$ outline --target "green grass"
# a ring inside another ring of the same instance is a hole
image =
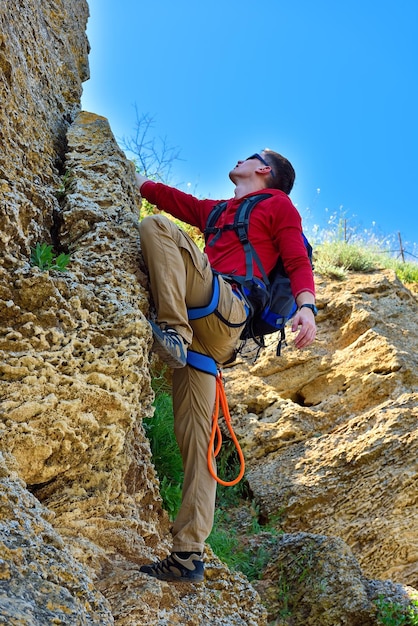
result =
[[[407,607],[399,603],[390,601],[384,598],[384,596],[380,596],[375,602],[377,610],[376,615],[377,623],[381,626],[418,626],[418,601],[412,600]]]
[[[380,238],[372,231],[357,231],[355,227],[348,227],[346,218],[333,215],[329,221],[330,229],[324,230],[314,229],[313,233],[308,235],[314,250],[314,268],[316,272],[337,280],[344,280],[349,272],[369,272],[381,269],[392,269],[403,283],[409,284],[418,282],[418,263],[393,256],[401,244],[392,237],[388,239]]]
[[[221,496],[218,500],[213,529],[208,539],[209,544],[217,556],[233,571],[240,571],[251,581],[260,579],[266,566],[269,562],[277,544],[281,532],[270,525],[263,526],[259,524],[257,512],[249,503],[241,501],[237,510],[245,506],[248,510],[253,511],[253,521],[245,530],[237,531],[233,512],[229,513]]]
[[[315,271],[325,276],[338,280],[344,280],[349,272],[369,272],[381,269],[392,269],[403,283],[418,283],[418,264],[411,262],[403,262],[393,258],[383,251],[360,243],[348,243],[336,240],[337,241],[329,241],[319,244],[314,251],[314,267]]]
[[[403,283],[407,284],[418,283],[418,264],[410,262],[402,262],[398,260],[391,258],[386,258],[384,261],[383,266],[388,269],[393,269],[398,277]]]
[[[153,377],[153,386],[155,394],[154,408],[155,407],[154,417],[144,420],[144,427],[150,441],[154,465],[160,480],[160,494],[162,498],[164,507],[169,514],[171,521],[175,518],[181,503],[181,490],[183,479],[183,470],[181,457],[174,434],[174,422],[171,395],[163,372],[158,376]]]
[[[316,250],[314,262],[315,270],[323,274],[327,274],[338,279],[345,276],[347,271],[369,272],[376,268],[376,256],[371,252],[355,244],[349,244],[339,241],[334,242],[326,242],[319,245]]]

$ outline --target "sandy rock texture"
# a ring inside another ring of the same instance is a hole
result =
[[[58,174],[65,150],[66,131],[79,107],[83,81],[89,77],[88,54],[89,47],[85,32],[88,15],[88,6],[85,0],[51,1],[19,0],[18,6],[14,0],[5,0],[0,6],[0,150],[0,237],[2,253],[1,266],[6,270],[21,261],[21,255],[29,256],[31,242],[45,239],[53,225],[57,203],[54,192],[58,184]]]
[[[42,624],[61,623],[71,624],[96,623],[106,626],[114,623],[109,604],[95,587],[91,578],[81,564],[67,550],[61,537],[52,526],[51,521],[53,516],[27,489],[15,470],[13,458],[6,454],[0,454],[0,514],[1,518],[0,535],[1,556],[0,567],[0,623],[9,626],[37,626]]]
[[[418,586],[417,498],[418,456],[417,404],[418,374],[418,340],[416,325],[418,309],[416,297],[398,281],[391,270],[364,274],[354,274],[342,283],[326,281],[317,276],[319,306],[317,342],[309,350],[297,353],[291,346],[291,339],[280,360],[274,356],[275,344],[271,346],[254,365],[241,363],[226,372],[228,396],[247,459],[249,485],[265,517],[271,517],[280,512],[278,525],[288,533],[313,533],[341,538],[349,545],[368,578],[391,579],[414,587]]]

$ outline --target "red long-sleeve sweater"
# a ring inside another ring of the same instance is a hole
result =
[[[301,234],[302,230],[300,215],[286,194],[278,189],[264,189],[247,196],[262,192],[272,193],[271,197],[258,203],[251,212],[248,233],[249,239],[254,247],[267,274],[272,270],[280,256],[291,282],[292,292],[295,297],[303,291],[307,291],[315,295],[314,279],[311,266]],[[147,180],[141,187],[141,195],[148,201],[177,218],[203,231],[209,214],[219,200],[201,200],[174,188]],[[224,274],[245,275],[245,253],[234,230],[225,230],[213,246],[207,245],[205,251],[214,270]],[[218,221],[217,226],[233,223],[235,212],[244,198],[236,199],[227,200],[227,207]],[[255,263],[254,275],[261,278],[261,272]]]

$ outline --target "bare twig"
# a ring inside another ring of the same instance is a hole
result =
[[[180,149],[174,146],[170,146],[166,137],[160,138],[156,138],[152,136],[152,129],[154,125],[154,119],[148,113],[140,114],[135,103],[136,120],[134,134],[130,137],[123,137],[120,142],[123,149],[133,155],[137,166],[140,173],[150,178],[161,181],[169,182],[171,174],[173,162],[180,159]]]

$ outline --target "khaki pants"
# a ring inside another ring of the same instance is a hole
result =
[[[213,275],[207,256],[199,250],[190,237],[165,216],[155,215],[144,218],[140,225],[141,245],[143,256],[149,272],[151,290],[156,307],[158,325],[174,327],[194,351],[212,356],[219,365],[225,362],[232,356],[243,327],[229,327],[213,313],[201,319],[188,321],[187,308],[206,306],[210,301],[212,294]],[[203,551],[204,543],[212,528],[216,493],[216,482],[210,474],[207,465],[207,455],[215,399],[216,383],[214,376],[187,366],[173,371],[173,401],[175,434],[183,460],[184,476],[182,503],[173,527],[173,551]],[[236,296],[228,283],[220,278],[220,295],[218,310],[225,319],[234,324],[241,324],[246,320],[246,314],[242,301]]]

